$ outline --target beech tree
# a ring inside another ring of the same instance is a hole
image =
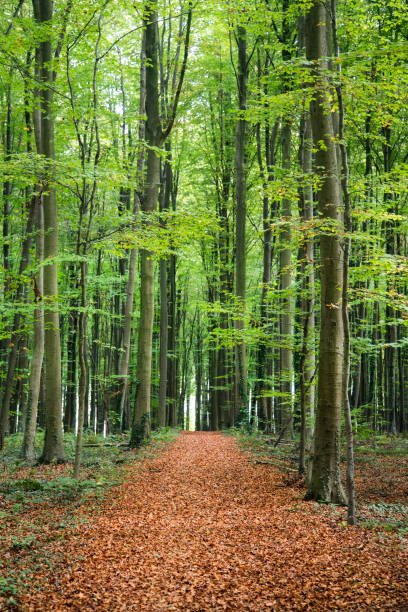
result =
[[[54,460],[65,461],[62,432],[62,395],[60,329],[58,307],[58,272],[56,259],[58,255],[58,224],[56,191],[54,182],[55,172],[53,166],[55,160],[54,129],[53,88],[56,78],[56,72],[53,64],[60,56],[66,26],[72,3],[68,2],[62,27],[54,54],[52,48],[52,34],[53,4],[52,0],[33,0],[34,17],[38,23],[48,25],[45,39],[40,42],[40,77],[42,87],[40,91],[41,101],[40,139],[41,147],[40,152],[46,160],[43,183],[44,237],[44,259],[46,263],[44,270],[44,314],[45,380],[46,426],[43,452],[40,459],[45,463]]]
[[[146,140],[148,147],[145,183],[141,207],[142,212],[150,216],[156,209],[159,191],[160,175],[160,159],[157,150],[170,135],[174,123],[186,68],[188,55],[192,13],[192,9],[190,4],[187,18],[184,49],[184,54],[177,87],[174,95],[171,112],[165,127],[163,129],[159,111],[158,67],[158,19],[157,4],[148,2],[145,6],[143,20],[145,31],[146,83]],[[154,264],[153,253],[145,248],[141,250],[141,274],[140,297],[141,312],[138,339],[138,385],[132,424],[131,445],[139,445],[143,439],[149,435],[150,427],[150,400],[152,344],[154,302]]]
[[[340,425],[342,401],[344,335],[341,303],[343,283],[343,253],[340,234],[342,219],[341,212],[342,200],[336,144],[335,115],[330,106],[330,99],[333,94],[333,87],[330,80],[328,59],[331,55],[329,14],[325,3],[316,1],[306,15],[305,34],[307,59],[316,63],[314,71],[314,91],[310,106],[311,121],[316,160],[316,168],[319,176],[318,197],[320,218],[327,222],[327,228],[320,239],[321,265],[320,336],[319,352],[318,395],[311,477],[307,496],[320,501],[344,503],[345,499],[340,477]]]

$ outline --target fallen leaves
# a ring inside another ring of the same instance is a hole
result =
[[[282,486],[282,474],[269,465],[251,464],[232,439],[213,433],[184,433],[163,455],[137,466],[129,465],[127,482],[111,490],[102,512],[93,518],[91,524],[78,525],[64,541],[52,542],[62,556],[58,572],[47,572],[44,566],[37,577],[43,580],[41,589],[29,592],[19,603],[22,610],[170,611],[269,610],[408,610],[408,554],[395,537],[378,543],[371,532],[360,528],[344,528],[328,511],[316,512],[314,503],[302,501],[302,491]]]

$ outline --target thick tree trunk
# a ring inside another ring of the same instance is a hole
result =
[[[46,464],[54,460],[61,462],[66,460],[63,444],[61,383],[61,357],[60,334],[58,306],[58,272],[56,259],[58,255],[58,226],[56,192],[54,184],[54,115],[53,106],[52,37],[50,32],[48,37],[40,43],[41,55],[42,108],[41,123],[41,152],[48,163],[44,178],[44,193],[43,197],[44,215],[44,259],[50,261],[44,268],[44,316],[45,334],[44,338],[45,356],[46,427],[43,450],[40,460]],[[36,15],[38,7],[38,22],[43,23],[51,23],[53,16],[53,0],[38,0],[38,3],[34,0],[34,10]]]
[[[138,358],[137,371],[138,385],[134,410],[130,444],[137,447],[150,433],[150,406],[152,351],[152,340],[154,313],[154,254],[146,249],[141,249],[141,270],[140,301],[141,307],[138,340]],[[160,147],[162,135],[159,110],[158,71],[158,33],[157,20],[158,16],[156,1],[145,5],[144,11],[146,66],[146,142],[151,147]],[[145,186],[141,206],[142,211],[147,215],[151,214],[156,208],[160,181],[160,160],[156,152],[149,147],[147,158]]]
[[[246,288],[246,162],[245,164],[247,121],[245,114],[247,107],[247,85],[248,69],[247,46],[247,33],[245,28],[239,24],[236,33],[236,38],[238,50],[238,63],[237,78],[240,115],[236,126],[234,166],[235,172],[236,218],[235,273],[235,294],[239,311],[243,314],[245,310]],[[238,334],[242,334],[242,338],[236,347],[235,390],[234,413],[239,422],[244,416],[244,412],[247,406],[247,382],[246,359],[246,348],[243,336],[244,332],[244,316],[237,317],[236,326]]]
[[[333,121],[330,111],[330,102],[333,92],[327,73],[328,67],[326,58],[331,54],[328,45],[328,29],[330,22],[324,2],[316,1],[306,15],[306,51],[308,60],[313,61],[314,93],[310,106],[313,141],[316,148],[316,167],[320,176],[320,183],[318,191],[319,213],[331,227],[320,239],[321,263],[321,329],[319,350],[318,397],[312,468],[308,488],[307,498],[325,502],[345,503],[345,497],[340,478],[340,428],[343,397],[343,355],[344,339],[341,303],[343,282],[343,254],[340,236],[342,199]]]
[[[138,384],[131,436],[131,446],[139,446],[150,434],[150,402],[151,380],[152,356],[152,343],[154,308],[154,263],[153,254],[145,249],[141,249],[141,288],[140,293],[141,303],[140,320],[138,338],[138,361],[137,372]],[[149,159],[147,163],[149,167]]]

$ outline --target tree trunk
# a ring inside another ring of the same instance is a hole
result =
[[[80,373],[79,396],[78,415],[77,430],[73,476],[75,479],[79,479],[81,459],[83,432],[85,412],[88,408],[87,401],[88,375],[88,369],[86,355],[86,264],[85,260],[80,262],[80,279],[81,297],[80,301],[81,309],[79,316],[79,328],[78,346]]]
[[[99,379],[100,371],[100,343],[101,345],[100,315],[98,311],[101,309],[101,297],[99,285],[97,283],[95,290],[94,299],[95,311],[93,315],[93,339],[91,351],[91,419],[96,419],[96,432],[99,433],[102,429],[103,418],[101,414],[100,389],[100,383]],[[97,279],[101,275],[102,257],[101,250],[99,249],[97,257],[96,275]]]
[[[341,85],[340,81],[336,86],[338,104],[339,132],[339,144],[342,174],[341,181],[344,203],[344,227],[346,234],[344,241],[342,306],[342,318],[344,330],[344,353],[343,376],[343,400],[347,445],[347,469],[346,473],[348,504],[348,523],[353,526],[356,522],[354,471],[354,447],[353,432],[349,393],[350,365],[350,330],[348,308],[348,293],[349,261],[350,257],[352,224],[351,215],[351,198],[349,188],[349,170],[347,149],[344,140],[344,126],[345,112]],[[339,59],[340,55],[337,30],[336,0],[331,0],[331,15],[335,57]],[[338,61],[337,68],[338,73],[341,77],[341,65]]]
[[[195,422],[195,431],[202,431],[201,415],[202,395],[202,384],[203,360],[202,341],[201,326],[200,313],[198,313],[198,318],[196,334],[196,350],[195,369],[196,391],[196,400],[195,409],[196,413]]]
[[[31,362],[29,403],[27,409],[22,449],[22,456],[25,460],[32,461],[36,459],[34,446],[41,381],[41,375],[44,351],[44,314],[41,305],[41,301],[43,294],[43,269],[42,265],[43,260],[44,244],[43,217],[42,200],[39,196],[36,203],[36,261],[39,269],[35,280],[38,292],[34,299],[37,305],[34,311],[34,322],[33,353]]]
[[[157,0],[146,2],[144,6],[143,20],[145,28],[146,73],[146,141],[149,147],[146,168],[146,178],[141,208],[147,217],[156,209],[160,179],[160,161],[159,157],[154,149],[162,145],[170,134],[173,127],[187,62],[191,23],[192,7],[189,3],[184,50],[184,55],[177,87],[174,96],[172,110],[165,129],[162,129],[159,111],[158,64],[158,57],[159,45],[157,19],[158,21]],[[150,400],[152,356],[152,340],[154,313],[154,254],[146,249],[141,249],[141,309],[138,340],[138,385],[134,410],[130,442],[130,446],[138,446],[150,432]]]
[[[292,288],[292,262],[291,239],[291,201],[287,198],[283,198],[281,209],[281,216],[286,222],[280,234],[281,247],[279,260],[281,297],[280,334],[281,341],[280,360],[280,387],[281,397],[280,401],[282,429],[286,429],[286,435],[293,435],[292,396],[293,361],[293,351],[292,347],[293,337],[293,298],[291,294]],[[284,121],[281,133],[282,157],[282,166],[289,174],[291,166],[291,126],[289,121]]]
[[[44,317],[45,333],[44,337],[45,361],[46,427],[43,450],[40,460],[46,464],[56,459],[59,463],[66,460],[63,444],[61,384],[61,358],[60,335],[58,307],[58,272],[56,259],[58,255],[58,229],[56,191],[54,184],[54,116],[53,105],[52,36],[50,32],[46,39],[41,41],[40,45],[41,53],[42,110],[41,121],[41,152],[48,164],[45,172],[43,201],[44,211],[44,260],[49,261],[44,268]],[[53,0],[38,0],[38,14],[36,0],[33,1],[34,13],[39,23],[51,23],[53,16]]]
[[[8,425],[11,398],[13,393],[14,377],[17,364],[18,352],[21,332],[20,331],[21,313],[18,309],[13,319],[13,332],[9,341],[10,347],[10,352],[8,358],[8,365],[2,400],[0,423],[0,450],[3,448],[5,435]],[[29,264],[31,242],[35,216],[35,207],[36,197],[33,196],[29,205],[29,213],[26,226],[26,233],[23,243],[19,268],[19,276],[21,277]],[[23,299],[23,295],[25,287],[24,283],[19,282],[15,296],[16,303]]]
[[[312,436],[313,429],[311,424],[314,416],[315,389],[313,383],[315,372],[315,354],[314,339],[315,317],[314,313],[315,293],[314,260],[314,248],[313,233],[305,231],[305,242],[300,246],[302,250],[300,260],[302,283],[302,334],[302,348],[300,368],[300,400],[301,428],[299,462],[299,473],[304,474],[306,470],[306,448]],[[301,144],[299,154],[299,158],[304,178],[304,185],[300,191],[299,205],[301,218],[304,223],[312,222],[314,216],[313,205],[312,168],[312,146],[310,117],[305,114],[301,120]]]
[[[168,291],[169,295],[168,304],[168,363],[167,367],[168,377],[168,391],[167,391],[169,403],[168,416],[168,423],[172,428],[177,426],[177,376],[176,345],[177,331],[176,318],[176,256],[172,253],[169,258],[168,269]]]
[[[77,274],[77,267],[75,263],[71,262],[68,268],[68,281],[70,289],[75,292],[75,297],[70,299],[70,309],[67,318],[67,347],[66,351],[67,359],[66,387],[65,396],[64,419],[63,419],[65,431],[73,432],[75,427],[76,402],[77,396],[77,344],[78,316],[76,291],[78,287]]]
[[[247,107],[247,87],[248,69],[247,46],[247,33],[245,28],[239,24],[236,33],[236,39],[238,50],[238,64],[237,77],[239,108],[240,114],[237,122],[235,140],[235,156],[234,160],[235,174],[236,214],[235,275],[235,293],[238,309],[243,316],[237,317],[236,324],[237,332],[243,337],[236,346],[235,391],[234,412],[236,417],[240,422],[244,416],[244,412],[247,406],[247,382],[246,359],[246,348],[244,338],[244,318],[246,291],[246,162],[245,164],[247,122],[245,114]]]
[[[343,397],[343,357],[344,337],[341,305],[343,281],[343,255],[341,241],[339,234],[341,230],[341,211],[342,201],[334,129],[329,103],[334,94],[327,75],[328,66],[326,58],[332,54],[328,46],[328,28],[330,21],[324,3],[318,0],[313,5],[306,15],[305,31],[307,59],[313,62],[314,96],[310,104],[311,120],[314,146],[316,147],[316,167],[320,176],[320,183],[318,192],[319,213],[331,229],[320,237],[321,264],[321,329],[319,351],[319,363],[318,398],[314,445],[311,475],[308,487],[307,498],[325,502],[345,503],[346,501],[340,478],[340,428]]]
[[[138,351],[137,374],[138,383],[130,442],[131,446],[139,446],[150,433],[150,409],[153,323],[154,317],[154,254],[146,249],[141,249],[141,255],[140,316],[138,340]],[[159,113],[158,70],[158,36],[157,21],[158,15],[156,2],[145,4],[143,20],[145,27],[146,73],[146,142],[151,147],[158,147],[161,143],[161,125]],[[147,158],[145,186],[141,206],[143,213],[149,215],[156,209],[160,179],[160,159],[156,152],[149,147]]]
[[[160,348],[159,365],[160,375],[158,425],[165,428],[166,422],[167,393],[168,387],[168,355],[169,333],[169,318],[168,295],[167,291],[168,287],[168,271],[166,259],[161,258],[159,271],[160,293]],[[168,211],[172,184],[172,171],[169,157],[166,159],[164,167],[162,189],[163,191],[160,206],[161,211]],[[169,156],[170,154],[170,147],[168,143],[166,149]]]

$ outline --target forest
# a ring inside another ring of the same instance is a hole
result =
[[[408,610],[408,7],[404,0],[133,0],[3,0],[0,7],[0,177],[1,183],[0,328],[0,610]]]

